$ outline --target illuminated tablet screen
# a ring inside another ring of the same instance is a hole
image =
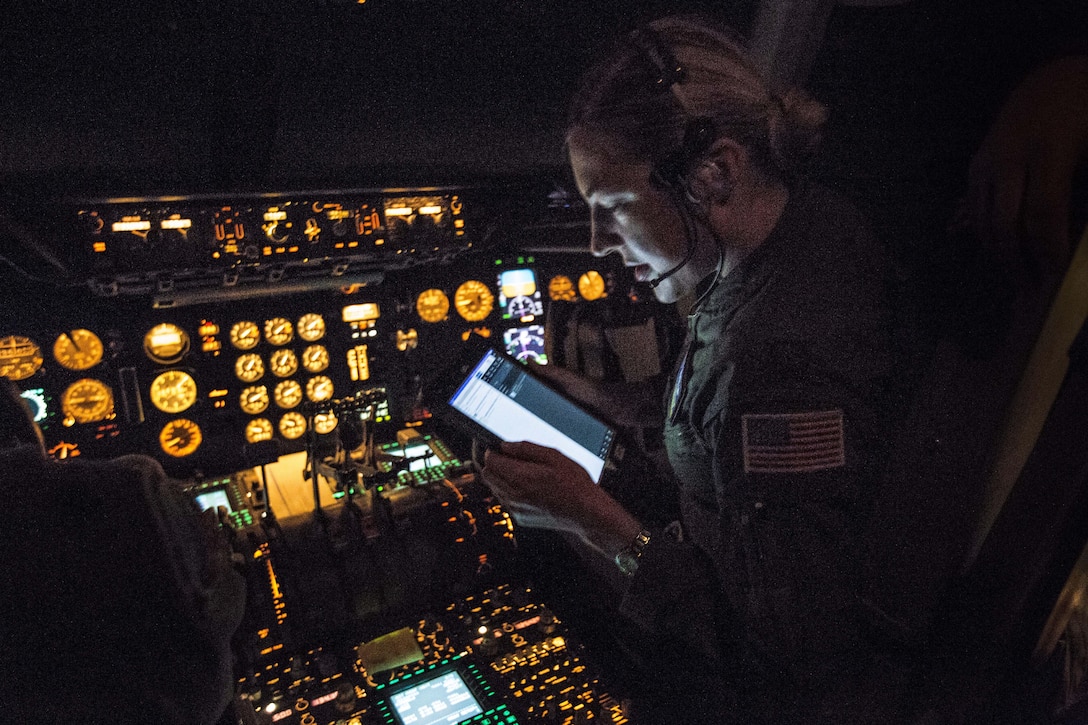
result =
[[[454,725],[483,712],[482,708],[472,694],[464,681],[456,671],[450,671],[443,675],[426,681],[391,696],[390,700],[398,720],[403,725]]]
[[[599,482],[616,432],[528,373],[522,365],[489,350],[451,398],[449,404],[472,420],[504,441],[527,441],[558,450],[584,468],[594,482]]]
[[[213,491],[201,494],[195,497],[196,502],[202,511],[211,508],[218,508],[220,505],[226,507],[228,511],[232,510],[226,491],[222,489],[218,489]]]

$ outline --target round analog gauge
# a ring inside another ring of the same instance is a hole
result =
[[[39,345],[28,338],[23,336],[7,336],[0,339],[0,376],[17,381],[29,378],[40,369],[44,361],[42,351]]]
[[[314,430],[319,434],[327,434],[331,432],[336,428],[338,421],[337,416],[331,412],[324,412],[315,414],[313,421]]]
[[[459,286],[455,293],[454,302],[456,308],[461,317],[470,322],[476,322],[481,321],[489,315],[493,307],[494,296],[485,284],[476,280],[469,280]]]
[[[267,409],[269,405],[269,396],[266,386],[262,385],[245,387],[240,394],[239,400],[241,409],[245,412],[251,415],[259,414]]]
[[[102,421],[112,416],[114,405],[112,390],[105,384],[95,379],[85,378],[72,383],[64,392],[61,397],[61,405],[65,418],[77,423],[90,423]]]
[[[601,298],[605,296],[605,282],[600,273],[594,270],[590,270],[579,277],[578,286],[578,290],[582,297],[589,301],[593,301]]]
[[[176,414],[188,409],[195,403],[197,396],[197,388],[195,380],[189,373],[179,370],[169,370],[160,374],[152,381],[150,389],[150,400],[160,410],[167,413]]]
[[[525,296],[519,296],[512,299],[507,306],[507,310],[510,316],[516,318],[520,318],[531,317],[535,315],[536,305],[532,298]]]
[[[279,426],[279,432],[285,439],[292,440],[299,438],[305,433],[307,427],[306,420],[300,413],[294,412],[288,412],[280,419]]]
[[[297,327],[299,337],[303,340],[309,342],[313,342],[322,338],[326,332],[326,324],[321,314],[309,313],[304,315],[298,320]]]
[[[448,296],[440,289],[433,288],[424,291],[419,294],[416,301],[416,310],[422,320],[431,323],[436,323],[445,320],[449,312],[450,304]]]
[[[190,341],[188,334],[174,323],[163,323],[154,327],[145,335],[144,342],[145,352],[150,359],[160,364],[175,364],[189,351]]]
[[[302,352],[302,365],[308,372],[315,373],[321,372],[328,368],[330,360],[328,351],[322,345],[310,345]]]
[[[309,400],[315,402],[319,402],[331,399],[334,391],[333,381],[328,377],[323,375],[319,375],[312,378],[307,382],[306,389],[306,395]]]
[[[278,383],[274,390],[274,398],[278,406],[282,408],[292,408],[299,404],[302,400],[303,393],[301,385],[296,380],[286,380]]]
[[[259,343],[260,337],[260,330],[257,324],[252,321],[239,321],[232,326],[230,332],[230,341],[233,346],[240,350],[248,350],[252,349]]]
[[[165,453],[174,457],[183,457],[192,454],[200,445],[202,441],[202,431],[196,423],[187,419],[176,419],[166,424],[159,435],[160,446]]]
[[[290,321],[282,317],[270,318],[265,322],[264,331],[266,339],[270,344],[278,346],[285,345],[293,339],[293,327]]]
[[[86,370],[99,363],[103,356],[103,345],[101,340],[95,333],[85,329],[76,329],[60,334],[53,344],[53,353],[55,358],[60,365],[71,370]]]
[[[549,283],[548,288],[550,299],[554,301],[574,301],[577,296],[571,279],[564,275],[556,275]]]
[[[298,370],[299,362],[298,358],[292,350],[288,349],[280,349],[273,352],[270,357],[269,367],[274,375],[282,378],[291,376]]]
[[[239,357],[235,363],[235,370],[237,378],[244,382],[253,382],[263,377],[265,371],[263,362],[259,355],[254,353],[247,353]]]
[[[273,427],[271,421],[265,418],[255,418],[248,422],[245,429],[245,438],[248,443],[256,443],[269,440],[273,437]]]

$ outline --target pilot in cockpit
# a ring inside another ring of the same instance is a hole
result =
[[[244,614],[244,581],[231,565],[231,552],[218,528],[214,511],[200,514],[154,459],[133,454],[107,461],[75,458],[60,463],[47,456],[40,433],[17,389],[5,378],[0,396],[0,489],[6,502],[4,525],[0,526],[0,619],[0,672],[0,697],[6,722],[161,723],[192,725],[217,722],[234,694],[230,639]]]

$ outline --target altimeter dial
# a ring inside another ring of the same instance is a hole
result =
[[[61,406],[67,423],[91,423],[103,421],[112,416],[114,411],[114,402],[111,388],[100,381],[89,378],[85,378],[76,381],[67,387],[61,397]]]
[[[159,434],[160,446],[164,452],[173,457],[182,457],[187,456],[195,452],[202,442],[202,432],[198,424],[188,419],[176,419],[166,424]]]
[[[60,365],[68,369],[80,371],[88,369],[98,364],[102,360],[104,348],[101,339],[92,331],[85,329],[75,329],[59,335],[55,341],[53,347],[54,357]]]
[[[150,389],[150,398],[155,407],[164,412],[174,414],[182,412],[192,406],[197,398],[197,386],[193,377],[187,372],[180,370],[170,370],[162,373],[153,380]]]

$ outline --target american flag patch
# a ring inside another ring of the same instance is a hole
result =
[[[780,414],[750,414],[742,416],[742,435],[744,468],[747,473],[792,473],[809,472],[845,466],[843,415],[841,410],[811,412]]]

